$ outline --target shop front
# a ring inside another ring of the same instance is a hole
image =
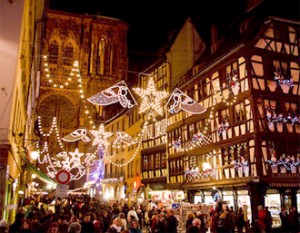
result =
[[[281,196],[278,190],[276,189],[269,189],[266,191],[265,200],[265,206],[268,207],[272,217],[272,228],[277,228],[281,227],[281,224],[280,215],[282,205],[281,204]]]
[[[244,214],[244,218],[245,222],[248,222],[248,220],[250,224],[252,221],[252,216],[251,203],[249,194],[248,190],[244,189],[245,190],[237,190],[237,206],[238,208],[242,208]]]
[[[184,192],[180,190],[150,190],[149,193],[150,200],[155,203],[162,203],[164,204],[169,203],[167,204],[177,203],[181,202],[185,197]]]
[[[298,190],[297,191],[296,197],[297,203],[297,210],[299,214],[300,212],[300,189]]]
[[[223,202],[227,202],[225,203],[229,206],[227,207],[233,207],[236,212],[237,209],[236,208],[234,199],[235,195],[233,190],[229,190],[227,191],[223,190],[222,195],[223,193]]]
[[[118,201],[125,199],[125,184],[123,178],[123,177],[119,178],[111,178],[103,179],[101,182],[102,189],[101,194],[102,199],[105,201],[115,201],[120,200]]]

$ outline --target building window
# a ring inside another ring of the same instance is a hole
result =
[[[198,97],[199,95],[199,100],[202,100],[208,96],[207,90],[207,86],[206,79],[201,79],[199,84],[198,87],[198,93],[199,91]]]
[[[148,160],[148,156],[145,156],[144,154],[143,159],[143,170],[148,170],[149,166]]]
[[[98,47],[97,64],[97,74],[100,75],[104,75],[105,53],[105,48],[106,44],[105,42],[105,38],[102,37],[99,42]]]
[[[56,41],[55,41],[51,43],[49,47],[49,52],[50,54],[49,59],[49,63],[53,64],[57,64],[58,62],[58,57],[59,47]]]
[[[72,65],[73,55],[74,51],[73,53],[73,48],[71,44],[70,44],[66,46],[64,52],[64,56],[63,61],[64,65],[70,66]]]
[[[234,107],[234,120],[235,122],[239,122],[244,120],[246,119],[245,112],[245,108],[244,103],[238,103],[240,104],[236,104]]]

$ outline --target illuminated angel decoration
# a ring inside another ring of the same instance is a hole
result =
[[[63,141],[70,142],[74,142],[80,140],[84,141],[82,142],[88,142],[92,140],[90,138],[87,134],[87,129],[81,128],[82,129],[78,129],[69,134],[62,138]]]
[[[131,108],[137,105],[137,103],[134,97],[130,91],[128,87],[124,81],[122,81],[118,83],[94,95],[87,99],[87,100],[93,104],[98,105],[105,106],[113,104],[119,102],[123,108]]]
[[[177,88],[175,88],[175,89],[169,98],[168,102],[167,100],[167,106],[169,103],[173,103],[170,105],[169,112],[173,114],[177,113],[181,110],[195,114],[199,114],[204,113],[207,109],[202,106],[194,100],[188,96],[183,92]]]
[[[128,145],[131,145],[137,143],[137,140],[132,137],[126,133],[124,132],[116,132],[116,137],[114,141],[113,142],[114,146],[115,145],[119,144],[124,143]]]
[[[158,115],[162,115],[163,111],[163,108],[160,102],[169,95],[166,91],[157,91],[155,85],[154,81],[152,77],[151,76],[148,82],[147,87],[146,89],[136,88],[134,88],[134,91],[141,97],[142,101],[140,108],[139,113],[144,113],[150,110],[150,114],[153,114],[153,111],[157,113]]]
[[[84,162],[89,166],[93,166],[96,160],[96,155],[92,153],[87,153],[85,156]]]

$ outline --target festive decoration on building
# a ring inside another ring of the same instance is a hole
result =
[[[146,89],[136,88],[132,89],[141,97],[142,101],[139,112],[141,114],[146,112],[149,111],[150,116],[154,116],[154,112],[158,114],[158,115],[162,115],[163,113],[163,107],[161,103],[161,101],[167,97],[168,93],[165,91],[157,91],[155,85],[154,81],[152,77],[150,77]]]
[[[92,144],[92,146],[98,145],[97,150],[96,150],[97,152],[100,148],[102,149],[106,149],[109,144],[110,143],[106,140],[114,134],[111,132],[106,132],[104,128],[104,124],[101,124],[98,130],[90,130],[90,132],[94,137]]]
[[[98,105],[105,106],[113,104],[119,102],[123,108],[131,108],[137,105],[137,103],[135,99],[129,89],[127,85],[124,81],[122,81],[94,95],[87,99],[87,100],[93,104]]]
[[[248,160],[246,160],[244,156],[240,156],[236,162],[236,160],[232,160],[231,164],[233,164],[235,169],[239,171],[238,172],[241,178],[241,174],[244,174],[245,176],[249,176],[249,165]]]
[[[126,166],[133,161],[133,160],[139,153],[139,151],[142,145],[142,141],[144,136],[144,134],[147,130],[147,126],[148,122],[144,122],[143,126],[138,138],[136,147],[130,159],[123,163],[117,163],[111,160],[112,155],[111,157],[110,155],[109,157],[108,152],[105,157],[102,157],[105,159],[110,163],[115,166],[120,167]]]
[[[86,168],[85,164],[88,165],[94,164],[93,163],[94,158],[93,154],[87,153],[88,154],[80,153],[78,149],[77,147],[74,152],[61,152],[57,154],[55,158],[48,159],[48,166],[46,167],[47,171],[47,175],[52,178],[54,178],[59,171],[62,170],[68,171],[71,175],[70,180],[77,180],[84,176],[86,173]],[[82,161],[82,157],[86,157],[85,158],[84,162]]]
[[[297,172],[297,168],[300,167],[300,156],[291,155],[293,156],[283,154],[277,160],[276,153],[272,153],[274,154],[271,154],[271,159],[266,161],[267,163],[271,165],[272,171],[274,173],[285,173],[288,171],[292,173],[296,173]]]
[[[205,135],[203,134],[199,131],[197,133],[193,135],[192,139],[192,143],[199,144],[201,144],[204,140],[205,139]]]
[[[104,153],[102,149],[99,149],[97,155],[97,160],[95,160],[95,162],[92,166],[95,164],[94,168],[96,168],[89,174],[92,179],[90,180],[99,180],[101,183],[104,178]]]
[[[53,119],[48,133],[45,133],[42,128],[42,119],[39,115],[38,120],[39,131],[42,138],[40,140],[45,142],[41,151],[38,143],[37,146],[39,153],[38,162],[41,164],[47,163],[47,175],[52,178],[55,178],[55,175],[62,169],[68,171],[71,175],[70,180],[77,180],[86,174],[86,165],[92,166],[95,162],[96,156],[91,153],[80,153],[78,149],[75,150],[75,152],[66,152],[63,146],[59,135],[59,131],[57,127],[57,121],[55,117]],[[70,134],[63,138],[64,141],[76,141],[81,139],[89,143],[90,139],[86,134],[87,134],[85,129],[78,129]],[[56,156],[50,156],[47,140],[54,131],[61,150]]]
[[[210,144],[212,140],[211,139],[211,135],[205,136],[202,132],[198,131],[197,133],[193,135],[192,139],[188,142],[186,147],[185,149],[186,151],[201,147],[205,145],[206,145]]]
[[[228,105],[233,105],[236,101],[236,96],[237,96],[240,89],[240,84],[237,77],[237,74],[234,74],[232,77],[231,74],[227,74],[225,84],[224,82],[221,88],[217,82],[216,85],[214,87],[215,90],[213,99],[214,103],[216,98],[217,100],[219,97],[222,101]]]
[[[300,123],[300,117],[299,113],[298,116],[294,111],[286,113],[287,114],[281,113],[277,113],[276,110],[270,107],[267,107],[266,110],[266,116],[269,127],[273,127],[274,125],[274,123],[282,122],[283,123],[289,123],[293,125],[297,123]]]
[[[90,137],[88,136],[87,135],[87,129],[83,128],[79,129],[78,129],[69,134],[62,138],[63,141],[70,142],[74,142],[80,140],[84,141],[82,142],[87,142],[91,141]]]
[[[170,104],[171,102],[170,107],[168,111],[173,114],[176,113],[177,113],[181,110],[195,114],[199,114],[204,113],[207,109],[202,106],[184,93],[180,89],[176,88],[175,89],[169,98],[166,105]]]
[[[177,138],[179,139],[173,141],[172,144],[175,149],[181,149],[182,144],[181,139],[181,137]]]
[[[126,144],[127,145],[132,145],[137,143],[137,139],[134,138],[127,134],[128,133],[122,132],[116,132],[116,137],[113,142],[113,145],[116,146],[122,143]]]
[[[184,175],[188,181],[193,181],[197,179],[204,178],[211,178],[215,177],[215,169],[210,168],[203,171],[199,171],[199,169],[197,166],[196,168],[192,168],[186,171]]]
[[[223,119],[221,123],[222,124],[219,124],[217,129],[218,135],[222,135],[222,133],[227,131],[230,127],[230,126],[229,122],[225,119]]]
[[[228,88],[230,88],[233,94],[236,95],[237,95],[240,88],[240,85],[238,81],[237,82],[237,77],[236,73],[233,77],[229,76],[229,79]]]
[[[289,86],[291,89],[293,86],[293,80],[292,78],[288,79],[286,79],[283,77],[284,76],[279,73],[281,72],[274,72],[274,80],[278,81],[278,83],[282,88],[285,85]]]

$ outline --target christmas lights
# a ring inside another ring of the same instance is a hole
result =
[[[154,81],[152,77],[150,77],[146,89],[137,88],[133,88],[134,91],[141,97],[142,101],[139,112],[140,114],[144,113],[148,111],[150,112],[150,115],[153,115],[153,111],[157,113],[158,115],[162,115],[163,113],[163,108],[160,102],[168,96],[168,93],[165,91],[157,91],[155,85]]]

